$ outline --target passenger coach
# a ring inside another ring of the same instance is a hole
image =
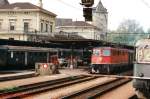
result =
[[[25,69],[34,68],[36,62],[49,62],[53,61],[53,63],[55,63],[57,62],[54,62],[53,57],[57,55],[57,50],[56,50],[52,48],[47,48],[35,47],[19,46],[2,45],[0,47],[0,69]]]

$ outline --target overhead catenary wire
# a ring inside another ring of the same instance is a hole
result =
[[[82,9],[76,7],[70,4],[65,2],[62,0],[56,0],[59,2],[69,7],[73,8],[77,10],[82,11]]]
[[[149,3],[144,0],[141,0],[141,2],[149,8],[150,8],[150,7]]]
[[[81,9],[74,6],[70,4],[65,2],[62,0],[56,0],[59,2],[67,6],[75,9],[81,11],[83,11],[81,7]]]
[[[83,10],[72,5],[63,1],[64,0],[56,0],[59,2],[71,8],[73,8],[79,11],[83,12]],[[96,14],[94,17],[99,19],[99,18]],[[106,16],[105,15],[105,17],[106,17]]]

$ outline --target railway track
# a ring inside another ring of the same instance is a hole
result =
[[[79,76],[74,76],[60,79],[54,80],[43,82],[33,84],[21,86],[18,87],[13,90],[0,90],[0,99],[11,98],[20,98],[24,97],[28,95],[40,93],[40,92],[44,92],[46,91],[55,89],[60,88],[74,84],[83,82],[92,80],[97,78],[99,77],[91,76],[81,75]]]
[[[115,89],[115,88],[120,86],[132,80],[130,79],[117,79],[103,84],[99,84],[88,88],[83,90],[81,90],[77,92],[70,94],[66,96],[62,97],[62,99],[94,99],[98,97],[103,94],[104,94],[113,89]]]

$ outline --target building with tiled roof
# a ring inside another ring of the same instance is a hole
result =
[[[71,34],[74,35],[78,35],[84,37],[82,38],[91,39],[101,40],[102,38],[101,39],[101,34],[100,32],[101,30],[95,26],[91,24],[87,23],[83,21],[68,21],[70,19],[62,19],[62,20],[60,19],[56,19],[56,31],[62,33],[62,32],[66,32]],[[67,21],[63,21],[65,20]]]
[[[42,7],[42,0],[39,0],[41,6],[39,6],[26,2],[22,3],[18,2],[10,4],[9,5],[9,1],[7,4],[7,0],[2,0],[6,2],[0,2],[1,3],[0,10],[0,38],[5,39],[12,38],[16,40],[30,40],[31,37],[29,36],[34,35],[48,35],[53,32],[55,31],[55,22],[56,14],[53,13],[43,8]]]

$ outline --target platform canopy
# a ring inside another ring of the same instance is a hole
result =
[[[85,39],[81,39],[79,40],[50,40],[51,43],[56,43],[57,44],[58,43],[63,45],[67,47],[82,48],[90,48],[104,46],[116,47],[120,47],[130,49],[134,49],[134,46],[125,45],[121,44],[113,43],[100,40]]]
[[[134,46],[123,45],[121,44],[113,43],[104,41],[96,40],[88,39],[72,40],[49,40],[49,42],[40,42],[26,41],[12,40],[0,39],[0,45],[7,45],[22,46],[26,46],[41,47],[57,48],[72,48],[79,49],[90,48],[103,46],[107,47],[105,46],[109,47],[107,46],[114,47],[120,47],[130,49],[134,49]]]

